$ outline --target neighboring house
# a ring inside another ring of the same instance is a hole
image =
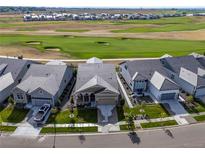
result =
[[[115,107],[118,103],[120,94],[118,90],[118,83],[115,70],[115,66],[112,64],[104,64],[100,59],[96,58],[91,58],[84,64],[79,64],[78,68],[76,85],[75,87],[74,98],[74,102],[79,106],[96,107],[100,110],[102,115],[104,116],[105,120],[104,122],[108,122],[108,117],[112,115],[112,112]]]
[[[20,83],[23,77],[30,66],[30,64],[33,62],[29,61],[18,59],[0,58],[0,103],[1,103],[7,99],[11,94],[12,89],[19,83]]]
[[[155,59],[151,60],[141,60],[127,61],[120,64],[120,72],[129,87],[130,87],[131,91],[139,95],[143,95],[148,92],[152,94],[157,100],[165,100],[174,99],[178,98],[179,91],[179,87],[169,78],[167,77],[167,73],[162,64],[161,63],[160,59]]]
[[[178,84],[181,88],[183,90],[190,94],[196,96],[194,97],[205,96],[205,67],[192,55],[188,56],[176,57],[169,57],[161,59],[162,64],[163,64],[167,71],[169,77]]]
[[[24,105],[26,104],[39,105],[43,105],[44,103],[48,103],[54,106],[55,106],[67,85],[70,83],[73,76],[73,71],[69,66],[65,65],[52,65],[54,64],[49,62],[49,63],[45,65],[39,64],[32,64],[22,80],[22,82],[16,86],[13,90],[13,95],[16,102],[16,103]]]

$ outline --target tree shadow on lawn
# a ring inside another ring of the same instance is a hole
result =
[[[115,109],[117,109],[118,119],[118,121],[122,121],[126,119],[125,118],[123,106],[119,106]]]
[[[162,103],[164,104],[160,103],[160,105],[163,109],[167,115],[176,115],[171,109],[170,105],[167,103]]]
[[[78,115],[77,113],[78,118],[83,119],[84,122],[95,123],[97,123],[97,109],[83,109],[79,108],[77,109]]]
[[[11,114],[8,116],[7,121],[10,122],[14,123],[18,123],[22,121],[23,121],[27,114],[28,114],[29,110],[16,108],[17,107],[11,107],[13,108]]]

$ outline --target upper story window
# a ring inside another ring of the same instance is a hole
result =
[[[127,65],[126,65],[124,67],[127,71]]]
[[[23,99],[23,95],[19,93],[15,96],[17,96],[17,99],[22,100]]]

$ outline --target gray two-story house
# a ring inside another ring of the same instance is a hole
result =
[[[201,64],[194,56],[190,55],[190,56],[173,57],[169,57],[161,59],[161,61],[164,67],[165,67],[169,77],[178,84],[181,88],[183,90],[190,94],[195,96],[196,97],[205,96],[205,68],[202,64],[203,60],[201,60]]]
[[[27,72],[23,78],[21,83],[16,86],[13,90],[13,92],[14,100],[19,104],[25,105],[29,103],[33,106],[43,105],[45,103],[52,104],[50,105],[55,106],[64,90],[71,80],[73,76],[73,71],[69,66],[65,65],[53,65],[46,64],[48,65],[38,64],[32,64]]]
[[[146,93],[150,93],[158,100],[162,100],[177,99],[179,94],[179,88],[176,84],[176,83],[171,80],[167,75],[167,73],[165,69],[161,63],[160,59],[152,59],[150,60],[140,60],[126,61],[120,64],[120,73],[125,80],[131,91],[137,94],[138,95],[145,95]]]

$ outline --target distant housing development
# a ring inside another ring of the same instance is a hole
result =
[[[139,13],[131,14],[116,14],[102,13],[96,14],[98,13],[84,13],[80,14],[64,13],[60,13],[42,14],[36,14],[32,13],[34,14],[25,14],[23,18],[24,21],[56,21],[75,20],[142,20],[153,19],[157,19],[165,17],[176,17],[185,16],[185,14],[176,14],[178,13],[172,14],[143,14]]]

